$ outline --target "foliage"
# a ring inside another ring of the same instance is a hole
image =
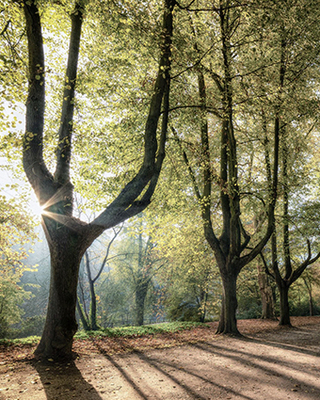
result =
[[[31,293],[23,289],[19,283],[22,276],[23,272],[30,269],[25,266],[23,262],[28,256],[28,254],[24,247],[28,243],[34,238],[33,227],[30,217],[14,200],[8,201],[4,196],[0,196],[0,337],[4,337],[8,334],[10,325],[19,322],[23,312],[21,305],[23,301],[31,297]]]
[[[22,322],[19,328],[14,330],[11,335],[11,337],[16,337],[21,338],[40,335],[42,333],[45,322],[45,315],[39,315],[37,316],[23,318]]]
[[[307,256],[306,238],[309,238],[314,254],[319,244],[319,135],[318,131],[319,105],[319,9],[313,0],[280,2],[268,1],[237,2],[226,0],[211,3],[200,0],[186,5],[178,4],[174,11],[175,31],[172,45],[170,126],[160,186],[145,216],[149,222],[137,233],[123,239],[117,251],[127,255],[101,274],[101,279],[97,284],[97,307],[100,326],[109,326],[131,320],[136,308],[132,302],[140,282],[148,282],[146,307],[153,315],[152,303],[158,300],[155,287],[165,291],[167,315],[173,319],[215,318],[221,303],[221,279],[216,275],[219,267],[223,277],[234,270],[234,281],[238,283],[238,317],[259,317],[260,301],[255,269],[244,264],[262,249],[276,224],[277,238],[281,243],[279,232],[287,225],[290,236],[290,249],[293,267],[299,265]],[[75,188],[87,201],[80,209],[103,209],[135,175],[141,163],[144,141],[144,128],[158,70],[158,60],[161,53],[161,2],[104,2],[93,0],[88,2],[84,15],[76,91],[74,105],[71,179]],[[64,158],[62,142],[69,144],[69,138],[58,139],[61,103],[66,102],[62,92],[70,85],[64,81],[68,50],[67,39],[74,2],[38,1],[42,24],[46,61],[46,119],[43,132],[44,158],[50,175],[54,170],[57,152]],[[16,129],[19,124],[15,112],[26,99],[27,51],[21,2],[1,1],[0,38],[2,46],[0,61],[1,109],[1,129],[6,132],[0,149],[8,156],[15,157],[14,149],[21,145],[21,135]],[[12,282],[18,282],[20,268],[19,259],[25,253],[9,242],[1,260],[11,263]],[[138,234],[146,246],[149,236],[156,245],[150,256],[151,262],[138,264]],[[277,261],[283,274],[288,244],[277,250]],[[297,289],[292,289],[291,308],[298,310]],[[286,214],[282,213],[286,192],[291,198]],[[278,151],[287,164],[276,165]],[[70,204],[68,199],[59,213],[63,214]],[[271,252],[268,244],[264,249],[270,262]],[[166,259],[167,265],[157,271],[162,259]],[[144,193],[143,189],[137,197],[137,207]],[[13,285],[2,288],[9,292],[17,287]],[[232,266],[222,263],[223,259],[234,262]]]

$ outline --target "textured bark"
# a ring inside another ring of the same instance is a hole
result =
[[[279,285],[280,303],[280,314],[279,325],[282,325],[291,326],[290,315],[289,302],[289,298],[288,294],[289,290],[289,286],[284,283],[280,287]]]
[[[221,274],[223,286],[223,299],[221,313],[217,330],[216,334],[231,334],[237,336],[241,335],[239,331],[238,332],[236,314],[238,304],[237,301],[237,278],[238,274],[232,271],[228,274]]]
[[[60,359],[70,358],[72,346],[73,337],[78,328],[75,316],[75,311],[77,296],[77,280],[79,269],[81,259],[84,251],[83,236],[81,229],[77,232],[62,225],[57,226],[55,222],[46,218],[44,218],[46,224],[45,229],[50,251],[51,261],[51,276],[49,297],[47,315],[44,329],[41,340],[36,350],[35,354],[40,357]]]

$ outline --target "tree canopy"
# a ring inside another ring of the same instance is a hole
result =
[[[214,287],[219,287],[217,270],[222,281],[222,305],[218,332],[238,334],[236,318],[238,276],[255,259],[261,256],[280,286],[289,287],[310,263],[304,263],[307,238],[307,261],[316,261],[319,249],[317,237],[319,180],[317,155],[319,106],[319,6],[315,0],[277,2],[256,0],[182,1],[169,0],[144,2],[83,0],[66,1],[18,0],[13,2],[2,0],[0,4],[0,41],[3,46],[0,56],[2,148],[6,156],[22,155],[24,171],[44,210],[42,220],[50,250],[52,271],[47,321],[38,352],[39,356],[56,357],[70,356],[73,335],[76,331],[75,310],[80,262],[88,247],[105,231],[151,207],[145,214],[150,223],[147,233],[176,271],[186,271],[187,275],[177,302],[193,287],[197,287],[198,313],[208,309],[208,300]],[[81,196],[80,212],[90,209],[100,212],[88,222],[81,221],[75,211]],[[17,111],[26,102],[26,126],[23,135],[17,128]],[[141,255],[135,281],[144,269]],[[163,273],[162,280],[171,287],[176,286]]]

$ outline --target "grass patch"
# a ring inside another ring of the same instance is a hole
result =
[[[0,345],[9,346],[13,345],[16,346],[30,345],[31,346],[38,344],[39,340],[40,342],[40,337],[38,336],[30,336],[25,338],[11,339],[0,339]]]
[[[108,328],[97,331],[81,331],[76,334],[74,338],[84,340],[94,337],[96,338],[101,337],[137,337],[147,335],[153,335],[165,333],[173,333],[179,331],[191,329],[196,327],[201,326],[207,327],[207,325],[202,323],[192,322],[172,322],[168,323],[164,323],[149,325],[139,326],[141,327],[136,326],[122,327]]]
[[[148,335],[153,335],[165,333],[172,333],[184,330],[188,330],[200,326],[206,327],[209,326],[203,323],[191,322],[170,322],[166,323],[140,326],[119,327],[102,329],[98,331],[80,331],[76,333],[75,338],[76,339],[84,340],[92,338],[107,337],[113,338],[120,337],[136,337]],[[0,339],[0,345],[7,346],[25,346],[23,345],[32,346],[37,344],[40,340],[40,336],[30,336],[25,338],[11,339]]]

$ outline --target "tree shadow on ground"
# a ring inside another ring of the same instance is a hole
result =
[[[39,375],[48,400],[61,400],[69,398],[92,400],[101,400],[101,397],[94,387],[85,380],[73,361],[61,364],[59,363],[55,363],[45,364],[35,361],[33,365]]]
[[[138,357],[143,361],[151,365],[160,372],[164,375],[178,384],[185,389],[187,393],[192,395],[193,398],[206,400],[208,398],[202,396],[189,386],[185,383],[183,384],[177,379],[176,379],[172,373],[168,373],[165,369],[167,367],[179,369],[176,366],[170,363],[162,362],[158,359],[151,358],[142,353],[137,353]],[[198,379],[203,384],[208,384],[221,391],[227,391],[229,395],[239,396],[243,399],[248,400],[254,400],[253,398],[245,395],[242,395],[237,391],[230,388],[226,390],[226,387],[212,380],[206,378],[200,374],[193,371],[187,370],[183,368],[183,372],[191,377]]]
[[[136,350],[130,353],[130,357],[138,357],[141,362],[142,363],[151,367],[165,379],[172,384],[174,384],[173,388],[178,387],[186,394],[186,399],[206,400],[212,397],[202,396],[201,392],[202,388],[201,385],[195,388],[187,384],[185,379],[181,380],[174,375],[176,371],[181,372],[181,367],[177,367],[174,363],[168,363],[148,356],[142,352]],[[157,397],[146,392],[148,392],[142,376],[142,381],[138,382],[137,376],[141,376],[137,372],[130,375],[129,369],[125,370],[120,364],[120,360],[126,358],[126,356],[120,356],[113,357],[107,354],[105,350],[98,345],[97,346],[99,352],[120,372],[123,377],[143,400],[147,400],[150,398],[165,398],[160,396],[163,395],[157,387],[152,388]],[[224,391],[230,395],[239,396],[245,400],[254,400],[254,398],[243,395],[241,396],[239,392],[231,389],[227,389],[223,386],[193,372],[184,370],[183,372],[199,380],[199,383],[214,386],[215,390]],[[168,372],[168,367],[174,372]]]
[[[309,355],[319,357],[320,355],[319,342],[320,344],[320,332],[312,326],[310,327],[294,327],[290,328],[290,339],[287,341],[283,334],[280,330],[278,337],[272,336],[272,340],[268,340],[264,337],[259,339],[259,335],[255,335],[252,337],[244,337],[244,338],[256,343],[269,345],[275,347]],[[315,338],[314,332],[310,332],[310,330],[316,331],[317,337]],[[292,344],[293,341],[297,344]]]
[[[174,398],[174,391],[180,392],[176,398],[195,399],[231,398],[247,400],[255,400],[257,395],[262,396],[275,395],[274,399],[281,399],[291,393],[295,399],[302,395],[304,400],[318,400],[320,396],[320,388],[317,382],[320,372],[307,363],[319,354],[312,351],[291,345],[276,343],[245,337],[207,342],[200,342],[181,348],[188,348],[189,358],[185,357],[178,360],[173,360],[168,349],[158,350],[148,353],[137,351],[121,356],[111,356],[102,348],[97,346],[100,353],[104,355],[136,392],[138,398],[145,400],[165,398],[166,389],[169,394],[168,398]],[[154,375],[154,380],[149,382],[149,387],[145,381]],[[287,351],[285,355],[280,353],[279,349]],[[301,362],[302,355],[307,358]],[[166,382],[161,386],[160,381]]]

